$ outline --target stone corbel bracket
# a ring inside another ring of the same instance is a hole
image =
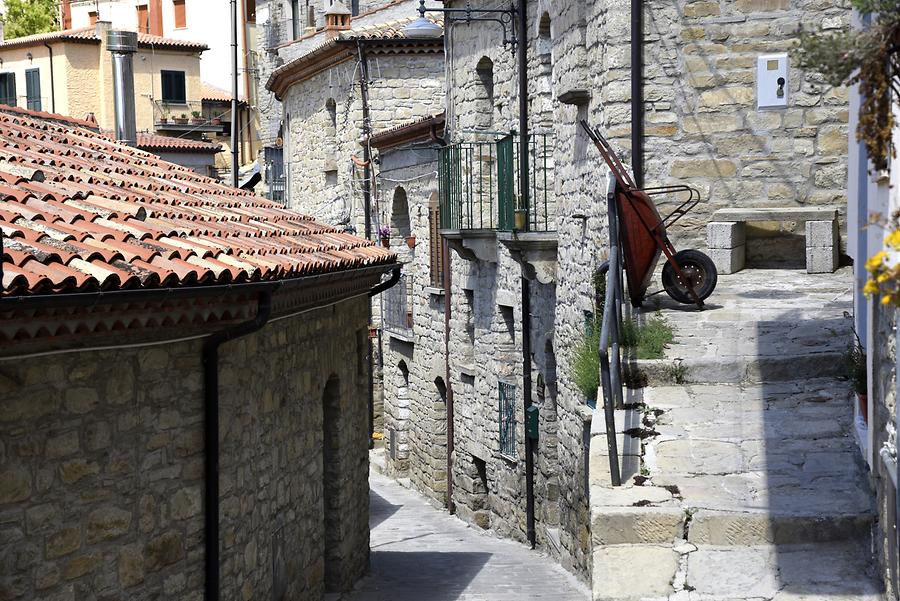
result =
[[[551,284],[555,282],[557,269],[557,254],[558,238],[556,232],[498,232],[497,237],[498,241],[507,247],[513,259],[521,264],[528,279],[537,281],[543,284]]]
[[[471,261],[476,260],[494,263],[498,263],[497,246],[497,234],[494,230],[484,229],[475,229],[471,230],[441,230],[441,235],[448,240],[449,246],[463,259]]]

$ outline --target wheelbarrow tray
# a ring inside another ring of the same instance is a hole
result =
[[[646,295],[662,251],[662,246],[656,237],[665,238],[665,231],[662,218],[655,205],[645,193],[635,190],[626,192],[617,186],[617,203],[620,225],[620,235],[629,296],[633,306],[640,306]]]

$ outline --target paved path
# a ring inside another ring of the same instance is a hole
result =
[[[752,270],[723,277],[702,314],[662,299],[659,307],[677,332],[665,362],[684,358],[680,384],[656,382],[642,391],[639,415],[625,416],[629,425],[646,428],[639,444],[627,438],[629,448],[642,448],[641,476],[615,489],[608,488],[608,476],[600,471],[592,476],[592,535],[605,543],[594,550],[595,600],[740,601],[882,601],[883,585],[874,573],[869,534],[874,515],[864,467],[854,437],[853,402],[848,383],[834,377],[843,373],[843,354],[851,337],[849,319],[843,316],[852,306],[852,274],[846,268],[833,275],[810,275],[800,271]],[[605,445],[592,441],[592,466],[603,467]]]
[[[520,544],[500,539],[471,528],[445,512],[434,508],[416,493],[406,489],[384,476],[373,472],[370,476],[371,496],[370,510],[371,538],[371,573],[358,584],[355,590],[340,597],[340,601],[524,601],[528,600],[585,601],[590,597],[587,588],[551,559]]]

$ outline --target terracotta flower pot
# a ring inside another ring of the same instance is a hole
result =
[[[858,405],[859,410],[860,414],[863,418],[866,424],[868,424],[868,395],[866,394],[857,393]]]
[[[409,248],[414,248],[416,243],[416,236],[409,236],[405,239]]]
[[[383,238],[381,238],[381,243],[383,247],[388,248],[390,247],[390,239],[385,237]]]

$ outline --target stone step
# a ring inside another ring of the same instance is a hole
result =
[[[795,601],[882,601],[883,587],[875,575],[867,541],[794,545],[754,545],[738,547],[694,544],[680,540],[673,545],[626,544],[595,547],[593,554],[593,601],[747,601],[752,600]]]
[[[781,381],[785,382],[807,377],[841,377],[846,373],[844,351],[826,351],[777,356],[748,357],[742,356],[697,357],[688,355],[664,359],[624,361],[626,382],[637,382],[647,386],[717,382],[722,383],[755,383]]]

